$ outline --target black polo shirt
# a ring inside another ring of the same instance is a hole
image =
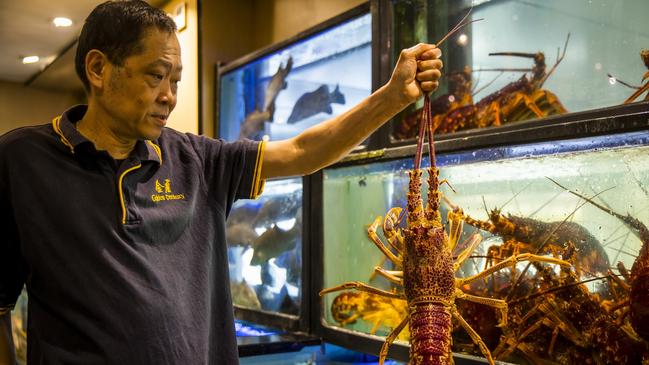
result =
[[[233,202],[239,198],[255,198],[264,187],[260,175],[264,144],[247,140],[229,143],[164,128],[158,141],[139,141],[128,159],[118,163],[105,152],[95,150],[94,145],[77,132],[74,124],[85,114],[86,106],[78,106],[69,110],[50,124],[14,130],[0,138],[0,310],[12,307],[25,283],[28,293],[28,364],[237,364],[238,360],[229,285],[225,230],[225,220]]]

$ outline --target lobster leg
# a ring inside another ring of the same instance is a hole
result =
[[[338,291],[351,289],[355,289],[360,291],[367,292],[391,298],[401,299],[405,299],[404,295],[394,293],[373,287],[366,284],[362,282],[354,281],[356,282],[348,282],[335,287],[330,288],[326,289],[320,291],[319,295],[321,296],[325,294]]]
[[[462,252],[458,256],[456,260],[453,265],[454,267],[454,271],[457,271],[480,243],[482,242],[482,236],[477,233],[471,236],[470,242],[467,248]]]
[[[632,102],[645,92],[647,92],[649,89],[649,83],[647,83],[644,85],[630,96],[624,101],[624,104],[632,103]],[[649,94],[646,96],[649,97]]]
[[[374,272],[382,276],[391,282],[392,282],[396,284],[403,285],[403,279],[399,277],[403,277],[403,272],[401,271],[390,271],[377,266],[376,268],[375,266]]]
[[[451,312],[453,316],[467,332],[475,344],[477,344],[490,365],[494,365],[494,361],[492,357],[491,353],[482,339],[475,331],[466,321],[457,310],[453,305]]]
[[[507,303],[503,300],[477,296],[465,293],[457,287],[456,290],[456,297],[464,300],[489,306],[496,308],[500,311],[501,319],[497,327],[503,327],[507,325],[508,309]]]
[[[409,320],[409,314],[399,324],[387,337],[381,348],[379,358],[379,365],[383,365],[388,353],[389,346],[392,344],[399,334],[406,326]]]
[[[511,257],[477,274],[463,279],[459,279],[459,287],[485,277],[495,272],[514,264],[522,261],[537,262],[545,262],[570,267],[571,265],[569,262],[559,259],[526,253]]]
[[[386,213],[382,227],[385,238],[386,237],[389,244],[397,253],[397,255],[402,256],[403,238],[398,227],[400,220],[402,208],[396,207],[392,208]],[[399,243],[399,245],[395,245],[395,241]]]
[[[398,257],[390,251],[377,235],[376,232],[377,227],[381,224],[381,218],[379,215],[375,220],[368,229],[368,235],[370,239],[374,242],[381,252],[397,265],[400,266],[402,265],[402,259]]]
[[[447,220],[449,227],[449,246],[452,252],[454,250],[459,240],[459,238],[462,232],[463,223],[462,216],[453,211],[449,211],[447,215]]]

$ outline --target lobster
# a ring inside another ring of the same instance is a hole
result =
[[[494,209],[489,212],[489,221],[484,221],[475,219],[462,213],[458,207],[453,207],[456,212],[463,215],[464,222],[472,226],[502,237],[504,245],[489,247],[487,255],[487,265],[490,265],[512,255],[516,255],[522,252],[535,252],[540,249],[539,253],[551,253],[556,257],[566,248],[569,241],[579,244],[579,256],[576,261],[576,265],[590,274],[606,273],[610,266],[608,256],[600,242],[585,228],[578,223],[562,221],[552,222],[546,222],[535,219],[508,214],[504,216],[499,209]]]
[[[554,94],[547,90],[541,89],[544,83],[564,58],[570,34],[568,34],[562,54],[557,59],[550,71],[546,72],[545,56],[542,52],[532,53],[504,52],[490,53],[489,56],[498,56],[502,55],[533,58],[535,63],[530,79],[524,74],[519,80],[509,83],[502,88],[488,95],[474,104],[467,105],[451,110],[443,115],[436,116],[435,123],[439,133],[445,133],[462,129],[482,128],[490,126],[498,126],[505,123],[535,118],[541,118],[549,115],[566,113],[566,109]],[[505,69],[498,69],[495,71],[508,71]]]
[[[512,319],[517,324],[511,327],[493,354],[501,358],[516,349],[534,363],[546,363],[538,360],[541,357],[563,363],[569,361],[581,363],[622,364],[637,364],[648,359],[647,344],[641,340],[629,329],[615,323],[614,318],[602,308],[599,295],[591,294],[589,290],[574,272],[567,268],[561,267],[560,276],[548,268],[535,265],[542,277],[541,286],[551,288],[507,303],[513,307],[530,299],[538,298],[532,307],[525,309],[525,315]],[[570,244],[564,252],[563,260],[575,261],[575,246]],[[609,275],[589,280],[602,280]],[[568,341],[559,340],[560,336]]]
[[[639,238],[642,244],[639,253],[632,266],[630,273],[626,270],[622,262],[618,263],[618,267],[627,281],[629,289],[629,295],[628,302],[624,303],[624,306],[628,305],[631,324],[637,334],[647,341],[649,341],[649,228],[639,220],[629,215],[623,215],[608,208],[579,193],[565,187],[553,180],[553,182],[563,189],[578,197],[587,201],[594,206],[607,213],[617,218],[625,224],[630,230],[635,235]]]
[[[446,233],[441,219],[439,186],[448,181],[439,179],[439,169],[436,165],[433,139],[434,129],[431,120],[430,97],[426,94],[413,169],[409,174],[409,190],[407,194],[407,227],[403,229],[399,227],[402,209],[397,207],[389,210],[382,224],[388,245],[380,239],[376,232],[381,220],[379,216],[368,229],[368,236],[399,270],[389,271],[379,267],[375,268],[378,274],[404,289],[394,292],[383,290],[358,281],[345,283],[335,287],[322,290],[320,295],[343,290],[354,289],[383,296],[388,298],[403,299],[407,300],[408,312],[406,316],[387,337],[380,351],[378,363],[383,364],[391,344],[407,324],[410,331],[410,365],[447,364],[451,361],[451,318],[455,318],[478,346],[490,364],[494,364],[491,354],[481,338],[471,327],[457,310],[455,300],[460,299],[495,307],[499,312],[499,326],[507,325],[507,303],[503,300],[476,296],[463,292],[462,287],[521,261],[542,262],[570,266],[568,261],[526,253],[508,258],[477,274],[464,278],[456,278],[454,274],[482,240],[479,235],[473,235],[468,245],[456,258],[452,254],[458,242],[462,225],[461,216],[449,214],[449,234]],[[428,200],[424,209],[421,189],[423,173],[421,167],[423,144],[426,133],[429,140],[430,165],[428,169]]]
[[[406,302],[402,300],[385,297],[366,292],[345,291],[335,297],[331,305],[331,313],[335,321],[343,326],[356,323],[360,319],[373,324],[369,334],[375,334],[381,326],[392,328],[399,324],[407,312]],[[409,337],[409,332],[404,330],[398,338],[407,341]]]

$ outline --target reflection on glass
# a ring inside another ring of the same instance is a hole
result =
[[[440,89],[433,95],[435,120],[440,134],[470,129],[489,127],[520,121],[538,119],[553,115],[582,111],[647,100],[649,57],[649,33],[645,32],[646,15],[649,11],[649,2],[630,0],[593,0],[501,1],[393,0],[394,51],[393,62],[398,56],[398,51],[422,41],[436,42],[464,16],[473,4],[471,19],[485,18],[459,31],[442,46],[445,76],[441,80]],[[421,104],[409,107],[393,123],[393,138],[399,140],[415,138]]]
[[[499,317],[493,308],[461,300],[456,301],[460,313],[477,332],[497,359],[517,363],[638,363],[649,355],[646,316],[636,323],[629,311],[647,312],[646,289],[640,289],[641,299],[633,299],[629,292],[647,279],[636,281],[626,273],[639,261],[647,263],[648,257],[638,259],[641,247],[649,243],[637,233],[649,223],[649,133],[635,132],[620,135],[494,148],[437,156],[441,179],[448,179],[455,192],[444,184],[440,189],[449,202],[442,204],[442,218],[455,206],[463,208],[466,218],[456,255],[476,231],[484,238],[467,261],[454,275],[459,278],[471,276],[515,254],[528,252],[570,260],[570,270],[547,264],[532,264],[523,275],[527,261],[508,267],[462,288],[466,293],[509,300],[508,325],[497,328]],[[405,207],[408,184],[407,171],[413,168],[412,158],[359,166],[332,168],[324,170],[323,203],[324,231],[324,289],[350,281],[360,281],[384,290],[402,292],[403,288],[373,271],[375,266],[394,271],[396,266],[381,253],[368,237],[367,229],[377,216],[384,216],[391,207]],[[407,308],[405,301],[356,291],[339,291],[323,297],[324,319],[328,325],[347,328],[361,333],[385,336],[404,318]],[[480,350],[460,326],[453,329],[453,350],[482,356]],[[591,198],[599,207],[567,191],[563,187]],[[410,336],[406,328],[398,340],[407,341]],[[388,242],[379,225],[377,233],[382,241]]]
[[[219,136],[227,140],[235,140],[241,138],[279,140],[289,138],[309,127],[346,111],[369,95],[371,90],[371,16],[367,14],[339,24],[320,33],[224,73],[220,79],[219,100],[220,111]]]
[[[298,315],[301,295],[302,241],[302,178],[292,179],[270,181],[266,183],[263,195],[256,200],[242,200],[235,203],[227,221],[226,238],[228,245],[231,290],[234,304],[242,307]]]
[[[27,292],[23,288],[23,291],[19,297],[14,308],[11,313],[12,336],[15,348],[17,364],[22,365],[27,364]]]

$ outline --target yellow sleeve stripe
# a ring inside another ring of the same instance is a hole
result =
[[[122,213],[122,224],[126,224],[127,214],[125,205],[124,200],[123,189],[122,185],[124,176],[131,171],[138,169],[143,165],[139,164],[126,169],[119,177],[118,185],[120,201]]]
[[[59,135],[61,142],[65,145],[70,148],[71,152],[74,153],[74,148],[72,145],[63,134],[60,128],[59,122],[60,123],[61,116],[57,116],[59,117],[55,117],[52,121],[52,125],[55,132]]]
[[[265,149],[265,141],[261,141],[258,145],[257,159],[256,160],[252,187],[250,195],[250,199],[256,199],[263,192],[263,188],[265,184],[265,180],[261,180],[261,170],[263,162],[263,157]]]
[[[160,160],[160,164],[162,165],[162,155],[160,147],[153,142],[149,140],[145,141],[150,144],[154,149]]]

